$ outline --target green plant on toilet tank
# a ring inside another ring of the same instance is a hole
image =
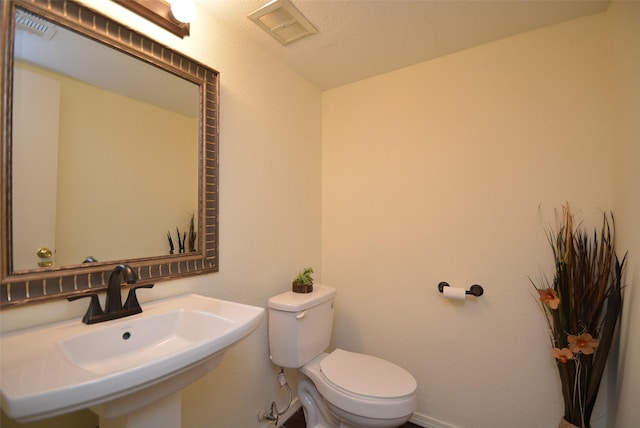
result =
[[[308,267],[301,270],[294,279],[292,283],[292,288],[293,292],[300,293],[309,293],[313,291],[313,279],[312,275],[314,271],[312,267]]]

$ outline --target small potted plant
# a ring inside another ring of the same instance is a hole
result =
[[[292,291],[296,293],[309,293],[313,291],[313,279],[311,275],[315,272],[310,266],[309,268],[305,268],[299,272],[292,282]]]

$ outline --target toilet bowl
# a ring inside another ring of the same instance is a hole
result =
[[[382,359],[363,354],[350,352],[341,349],[337,349],[328,354],[323,353],[301,368],[300,373],[309,380],[322,398],[317,403],[318,397],[304,397],[310,385],[303,385],[302,392],[299,384],[298,393],[306,413],[309,406],[326,407],[324,414],[318,409],[319,417],[314,426],[307,421],[307,428],[351,427],[382,428],[396,427],[408,421],[415,409],[415,401],[416,381],[407,371],[396,365]],[[327,411],[333,417],[326,418]]]
[[[401,425],[409,420],[415,408],[417,382],[410,373],[395,364],[373,356],[337,349],[330,353],[324,352],[329,344],[332,329],[334,302],[336,294],[336,289],[315,283],[313,292],[304,294],[289,292],[282,293],[269,299],[269,341],[272,362],[280,367],[299,369],[298,395],[304,409],[307,428],[391,428]]]

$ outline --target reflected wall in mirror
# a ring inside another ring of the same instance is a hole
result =
[[[72,1],[16,0],[3,3],[2,28],[3,41],[2,222],[2,262],[0,302],[2,306],[57,297],[101,287],[115,263],[126,262],[137,268],[141,281],[149,282],[217,270],[218,73]],[[43,264],[37,254],[40,247],[53,250]],[[196,241],[188,245],[191,227]],[[184,242],[185,253],[180,253],[179,242]],[[97,262],[80,264],[89,257]]]
[[[107,261],[164,255],[170,252],[166,231],[188,230],[191,216],[197,213],[198,165],[198,85],[88,39],[49,21],[17,9],[14,48],[12,148],[13,271],[35,269],[43,260],[36,255],[40,247],[50,248],[52,256],[48,262],[55,266],[79,264],[89,256],[100,261]],[[142,205],[138,195],[145,195]]]

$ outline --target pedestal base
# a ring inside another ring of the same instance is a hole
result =
[[[154,402],[131,413],[117,418],[109,419],[102,417],[99,418],[99,428],[153,428],[157,427],[170,428],[181,428],[181,392],[179,391],[166,397]]]

